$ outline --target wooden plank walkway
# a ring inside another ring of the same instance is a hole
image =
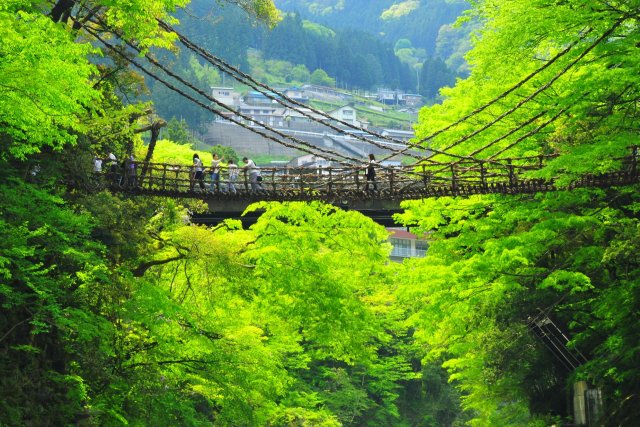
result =
[[[567,186],[560,188],[552,181],[528,178],[526,173],[542,168],[551,156],[540,156],[505,160],[500,162],[469,159],[460,159],[450,163],[428,163],[397,167],[376,167],[375,190],[372,182],[368,183],[364,174],[365,166],[316,168],[268,167],[260,169],[261,180],[259,189],[253,189],[248,174],[241,168],[234,191],[230,191],[227,170],[222,170],[219,186],[211,189],[211,181],[205,168],[204,190],[194,178],[192,165],[180,165],[134,162],[123,168],[106,165],[103,173],[94,180],[93,189],[104,189],[136,195],[152,195],[176,198],[197,198],[208,202],[214,211],[216,207],[228,210],[236,210],[258,200],[279,201],[303,201],[320,200],[332,204],[391,209],[397,207],[402,200],[447,196],[466,196],[478,194],[517,194],[553,191],[583,187],[606,187],[639,183],[637,147],[633,147],[632,155],[618,159],[620,170],[597,175],[593,174],[584,175]]]

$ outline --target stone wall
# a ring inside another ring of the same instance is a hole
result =
[[[211,145],[221,145],[233,148],[240,157],[246,156],[265,155],[277,157],[285,157],[291,159],[307,153],[305,152],[287,147],[273,140],[266,138],[240,126],[226,122],[212,122],[208,125],[204,138],[205,143]],[[364,162],[370,152],[377,156],[390,154],[389,151],[353,137],[346,138],[342,135],[329,135],[306,133],[309,131],[287,129],[281,131],[314,146],[328,149],[355,158],[362,158]],[[275,140],[283,140],[290,145],[296,143],[285,139],[279,135],[274,135]],[[269,132],[261,130],[265,133]]]

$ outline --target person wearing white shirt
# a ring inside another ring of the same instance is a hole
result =
[[[200,190],[205,190],[203,170],[203,165],[197,153],[193,153],[193,178],[189,189],[193,190],[194,188],[195,182],[198,182]]]
[[[213,158],[211,164],[211,168],[210,172],[211,182],[209,191],[212,192],[216,191],[220,191],[220,167],[221,161],[225,158],[223,157],[219,158],[217,153],[213,153]]]
[[[244,156],[243,161],[245,165],[243,169],[247,170],[252,191],[262,190],[263,189],[259,181],[261,180],[259,173],[259,169],[256,165],[254,161]]]
[[[227,166],[228,176],[228,191],[231,193],[236,194],[237,192],[235,185],[238,177],[239,172],[239,168],[235,163],[234,159],[230,159],[230,160]]]

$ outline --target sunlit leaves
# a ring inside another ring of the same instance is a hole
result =
[[[581,330],[594,314],[587,316],[588,312],[597,311],[604,324],[613,327],[606,319],[620,319],[606,310],[613,310],[611,301],[593,295],[606,295],[617,298],[628,294],[628,284],[611,284],[611,265],[603,264],[607,254],[627,260],[620,247],[635,253],[629,245],[635,222],[624,219],[624,214],[609,207],[606,192],[575,190],[518,198],[514,196],[460,199],[441,199],[407,203],[408,211],[401,217],[430,233],[430,247],[426,258],[404,263],[409,268],[403,272],[397,294],[401,301],[405,301],[412,314],[408,321],[416,328],[415,336],[427,345],[429,359],[445,358],[452,380],[465,392],[464,406],[476,412],[478,425],[500,418],[503,425],[522,425],[536,418],[527,411],[527,395],[519,388],[533,373],[529,371],[540,355],[529,351],[525,357],[518,348],[535,348],[535,341],[526,329],[526,323],[541,310],[549,310],[562,317],[575,315],[574,329]],[[616,345],[616,351],[632,351],[628,345],[628,332],[620,332],[618,339],[602,342],[603,349]],[[584,331],[577,342],[582,349],[590,347],[598,334]],[[584,371],[600,372],[600,382],[607,376],[598,362],[584,366]],[[612,241],[608,238],[621,229],[630,234]],[[633,298],[624,303],[618,299],[622,311],[626,311]],[[504,354],[512,354],[516,361],[509,362]],[[637,373],[627,370],[626,380]],[[567,301],[568,307],[558,306],[559,301]]]
[[[560,184],[565,185],[582,174],[604,172],[619,169],[621,165],[614,158],[629,155],[628,146],[633,144],[638,127],[638,112],[629,106],[637,104],[638,93],[636,87],[639,64],[634,54],[637,35],[634,20],[621,9],[595,8],[585,1],[552,2],[540,1],[509,2],[509,7],[502,7],[500,1],[482,1],[477,3],[474,12],[484,26],[467,58],[471,66],[471,77],[444,91],[444,103],[422,111],[417,135],[425,138],[475,110],[470,117],[430,140],[430,144],[439,148],[454,146],[453,151],[464,154],[478,151],[477,157],[485,158],[506,151],[498,156],[503,158],[552,153],[562,154],[548,170],[534,176],[547,178],[566,177]],[[524,124],[537,113],[543,115],[529,124]]]
[[[57,149],[76,140],[76,132],[86,130],[83,121],[87,113],[100,98],[100,94],[91,87],[90,80],[97,70],[86,61],[86,56],[95,50],[88,44],[77,43],[69,33],[46,17],[38,13],[31,14],[17,10],[2,8],[0,12],[0,37],[3,41],[0,50],[0,120],[3,124],[0,134],[3,142],[2,156],[23,159],[39,151],[46,146]]]

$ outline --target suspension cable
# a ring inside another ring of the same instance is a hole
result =
[[[572,50],[578,43],[586,38],[594,29],[591,28],[583,32],[579,39],[573,42],[540,67],[494,98],[459,119],[440,129],[434,132],[414,143],[408,144],[411,146],[406,148],[419,147],[426,142],[475,116],[524,85],[527,82],[542,72]],[[453,144],[457,145],[462,141]]]
[[[258,122],[251,117],[239,114],[239,116],[254,123],[259,126],[284,138],[291,140],[300,145],[290,144],[276,138],[269,134],[246,125],[239,120],[225,117],[228,120],[240,126],[265,138],[273,141],[286,147],[306,152],[315,155],[319,155],[318,152],[329,154],[329,160],[336,161],[337,163],[350,165],[350,163],[338,160],[335,156],[358,163],[362,163],[362,160],[329,150],[321,148],[281,133],[276,130]],[[109,49],[120,56],[147,75],[158,81],[171,90],[201,107],[219,116],[223,116],[220,112],[191,96],[147,69],[135,61],[129,58],[121,52],[113,45],[109,43],[96,33],[85,26],[85,30],[93,36]],[[211,98],[205,93],[187,82],[182,81],[178,76],[170,74],[173,77],[177,78],[188,87],[223,108],[228,108],[224,104],[217,102]],[[148,60],[153,61],[153,60],[145,55]]]
[[[229,74],[236,80],[249,86],[270,99],[297,112],[314,121],[322,124],[340,133],[345,133],[344,130],[323,121],[319,121],[317,117],[304,110],[306,109],[316,114],[354,130],[361,131],[380,139],[397,143],[402,145],[406,145],[405,141],[399,140],[392,137],[382,135],[372,130],[361,127],[332,116],[323,111],[302,103],[263,83],[256,81],[254,78],[207,51],[195,43],[166,23],[159,20],[160,26],[166,30],[175,33],[183,45],[199,55],[220,70]],[[366,138],[360,135],[354,134],[353,137],[391,151],[388,147],[381,145],[377,141]]]

